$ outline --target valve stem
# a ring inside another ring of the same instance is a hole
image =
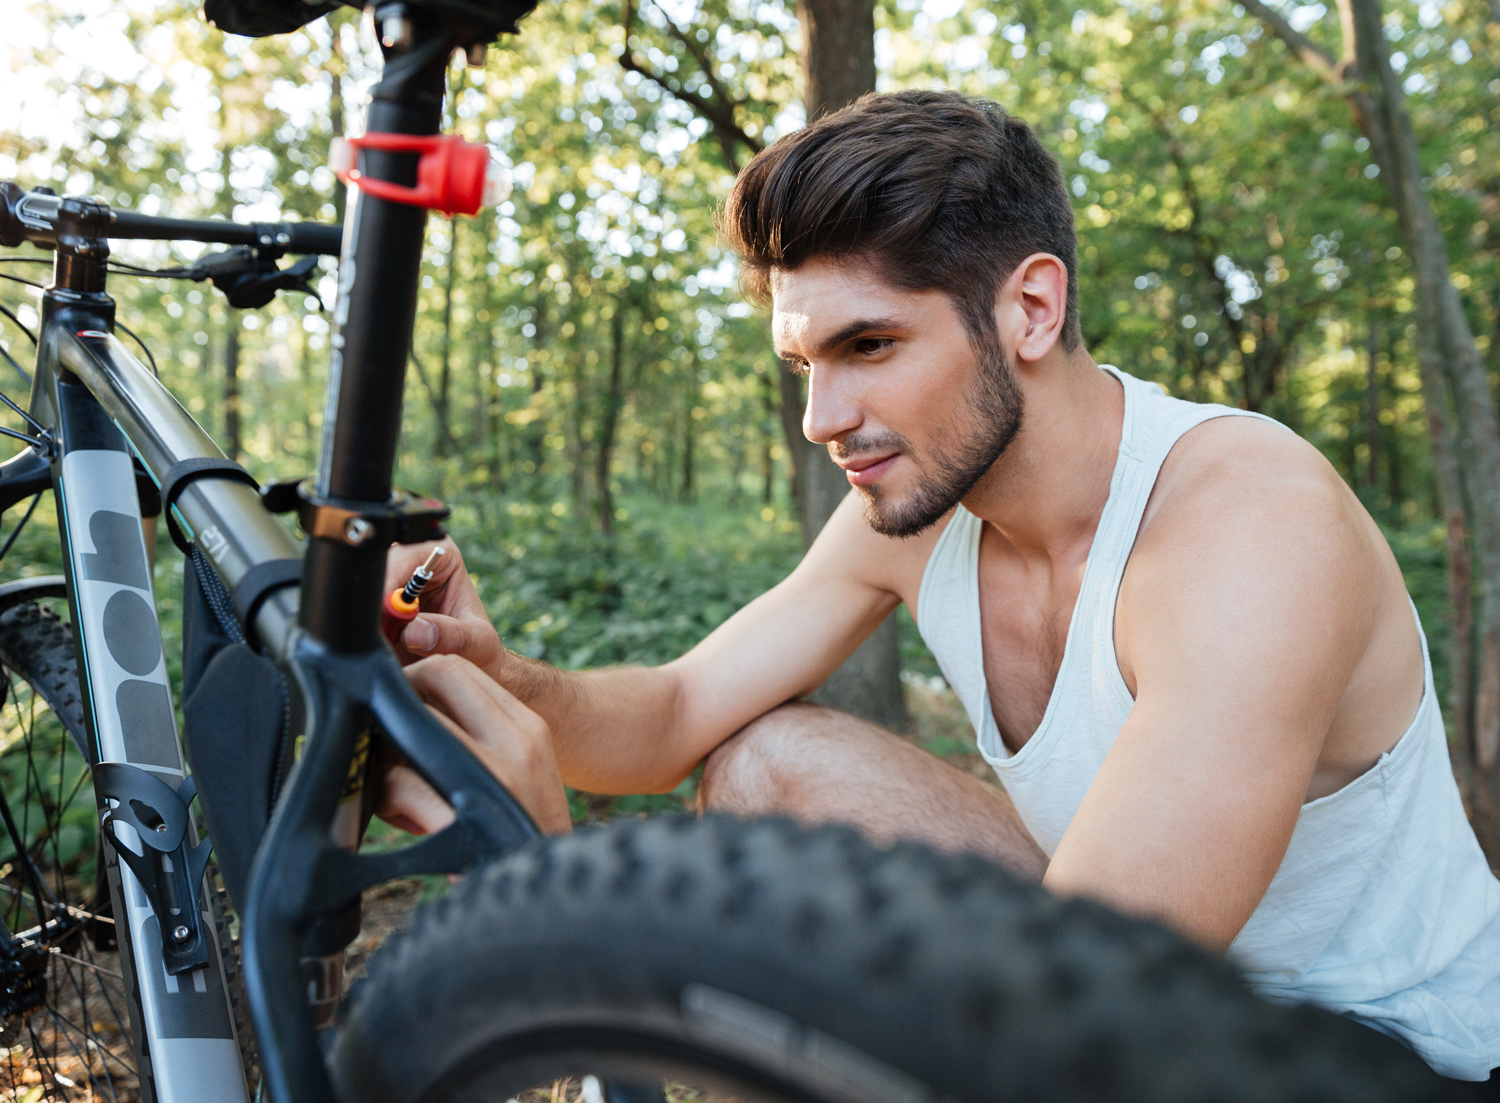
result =
[[[433,577],[435,564],[445,553],[445,549],[437,546],[424,563],[416,568],[401,593],[402,600],[409,605],[415,605],[420,595]]]

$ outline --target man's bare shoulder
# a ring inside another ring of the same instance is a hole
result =
[[[1245,416],[1209,420],[1183,436],[1164,463],[1147,507],[1121,591],[1121,611],[1129,620],[1154,621],[1149,609],[1159,605],[1164,589],[1197,593],[1201,602],[1240,604],[1248,613],[1259,607],[1269,617],[1292,613],[1283,604],[1316,595],[1319,607],[1343,623],[1351,645],[1365,637],[1387,604],[1405,597],[1398,571],[1380,532],[1343,480],[1316,448],[1279,425]]]
[[[1358,501],[1326,458],[1312,445],[1281,425],[1256,418],[1227,416],[1209,420],[1189,431],[1178,441],[1163,464],[1141,523],[1141,538],[1153,529],[1186,529],[1200,522],[1217,527],[1227,524],[1291,536],[1306,535],[1311,527],[1327,538],[1345,537],[1357,544],[1367,542],[1372,531],[1379,536]]]
[[[1382,533],[1332,466],[1313,446],[1273,423],[1229,416],[1205,423],[1184,436],[1163,467],[1120,590],[1115,637],[1121,672],[1132,692],[1149,684],[1187,686],[1194,701],[1224,684],[1264,707],[1266,722],[1302,736],[1318,755],[1307,799],[1335,792],[1393,746],[1407,726],[1423,694],[1423,663],[1419,635],[1401,572]]]

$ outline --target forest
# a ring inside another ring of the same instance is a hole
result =
[[[514,37],[449,70],[449,129],[489,145],[516,181],[510,199],[472,219],[432,217],[407,384],[400,483],[452,502],[453,527],[504,640],[514,649],[568,667],[669,660],[788,571],[830,510],[838,472],[800,437],[800,383],[773,355],[766,312],[741,295],[734,258],[718,242],[714,217],[740,167],[775,138],[867,91],[942,86],[992,98],[1031,123],[1060,160],[1075,202],[1083,337],[1092,355],[1185,397],[1269,413],[1321,448],[1387,533],[1425,621],[1461,785],[1492,862],[1500,861],[1500,240],[1500,1],[1342,0],[1334,4],[1206,0],[1014,0],[545,0]],[[154,213],[339,221],[346,199],[328,164],[331,138],[358,132],[379,54],[369,17],[345,7],[295,33],[258,41],[221,34],[184,0],[28,0],[7,31],[0,77],[0,178]],[[327,261],[311,295],[284,295],[262,311],[232,310],[212,288],[159,279],[112,279],[122,319],[196,418],[260,479],[310,473],[319,444],[335,273]],[[936,694],[936,667],[903,612],[824,691],[900,728]],[[24,363],[37,310],[34,290],[10,281],[0,291],[0,345]],[[46,507],[0,568],[6,577],[46,568]],[[116,256],[147,268],[192,259],[193,251],[121,244]],[[174,601],[181,561],[160,566],[163,601]]]

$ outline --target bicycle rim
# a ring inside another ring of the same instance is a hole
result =
[[[546,1030],[512,1039],[502,1048],[477,1050],[464,1062],[439,1074],[423,1097],[431,1103],[655,1103],[892,1103],[903,1098],[900,1090],[910,1082],[898,1073],[859,1054],[868,1072],[865,1085],[886,1083],[874,1093],[858,1090],[859,1085],[829,1083],[826,1092],[772,1073],[765,1062],[726,1053],[720,1048],[695,1045],[689,1040],[623,1027],[579,1023],[570,1028]],[[914,1085],[913,1101],[928,1097],[920,1085]]]
[[[115,947],[113,919],[98,843],[96,804],[86,757],[81,748],[81,713],[71,659],[68,629],[50,610],[29,602],[0,614],[0,673],[7,696],[0,712],[0,875],[0,915],[11,945],[0,947],[1,991],[0,1047],[0,1096],[21,1100],[103,1100],[122,1103],[140,1099],[137,1059],[132,1041],[129,968]],[[69,700],[65,685],[71,676],[74,691]]]

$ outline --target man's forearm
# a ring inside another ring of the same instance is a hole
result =
[[[507,651],[488,669],[492,677],[545,719],[551,728],[563,781],[574,788],[596,793],[641,793],[669,791],[691,772],[709,747],[696,748],[681,729],[679,704],[680,684],[676,674],[665,668],[627,667],[581,672],[567,671]]]

